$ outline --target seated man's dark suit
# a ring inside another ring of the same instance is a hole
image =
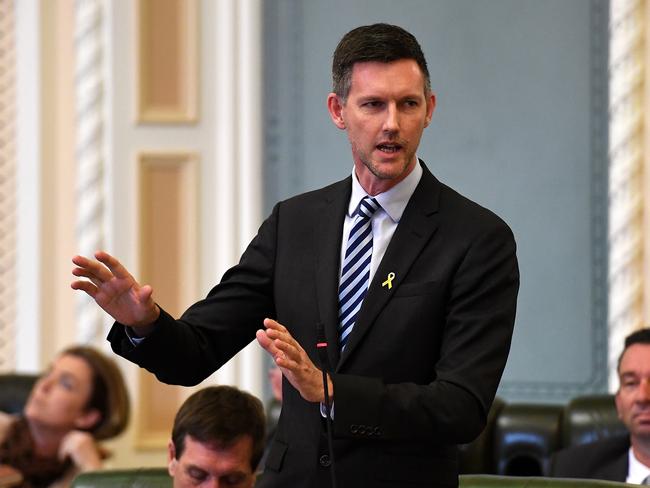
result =
[[[628,454],[630,446],[630,437],[626,435],[603,439],[595,442],[567,448],[557,452],[553,457],[551,465],[551,475],[555,477],[596,479],[625,482],[628,474]]]
[[[334,387],[334,446],[337,478],[343,487],[458,486],[457,444],[472,441],[483,429],[508,355],[514,320],[519,278],[514,239],[508,226],[498,217],[439,182],[423,165],[424,173],[407,206],[374,277],[343,355],[338,349],[338,286],[343,222],[351,191],[351,178],[277,204],[236,266],[226,272],[220,284],[203,300],[190,307],[177,322],[163,311],[152,334],[135,349],[118,323],[108,336],[115,351],[154,373],[163,382],[190,385],[200,382],[253,340],[265,317],[275,318],[286,327],[318,366],[317,323],[325,328]],[[283,387],[283,407],[261,485],[267,487],[329,487],[329,460],[323,419],[318,403],[308,403],[285,379]],[[392,286],[381,285],[394,272]]]

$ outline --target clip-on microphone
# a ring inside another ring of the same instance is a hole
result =
[[[322,371],[324,395],[325,401],[326,424],[328,447],[331,464],[331,482],[332,488],[336,488],[335,461],[332,437],[332,424],[330,398],[327,378],[327,374],[330,370],[330,366],[327,351],[328,346],[324,330],[323,324],[319,321],[316,326],[317,330],[317,342],[316,346]]]

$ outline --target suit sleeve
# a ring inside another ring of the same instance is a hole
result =
[[[256,330],[263,327],[263,318],[275,316],[272,281],[275,256],[275,247],[277,220],[277,206],[269,218],[263,223],[255,237],[242,256],[239,263],[225,273],[220,283],[212,289],[206,297],[193,305],[177,320],[162,309],[153,332],[135,348],[126,334],[124,325],[115,323],[108,336],[112,349],[120,355],[153,373],[161,382],[189,386],[197,384],[214,372],[254,339]]]
[[[467,248],[448,285],[443,327],[439,350],[431,350],[431,357],[435,364],[435,378],[428,384],[403,383],[387,384],[380,378],[337,374],[333,375],[335,402],[335,433],[336,437],[394,440],[423,440],[432,439],[439,443],[457,444],[470,442],[482,431],[507,359],[513,328],[519,279],[514,238],[506,224],[499,220],[496,224],[480,230]],[[400,359],[397,354],[394,359],[397,363]]]

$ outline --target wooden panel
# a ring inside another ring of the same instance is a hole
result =
[[[178,123],[196,122],[198,110],[198,46],[199,38],[198,5],[196,0],[137,0],[137,29],[138,61],[137,74],[138,100],[137,118],[139,122]]]
[[[140,205],[140,241],[139,252],[142,283],[153,285],[155,300],[165,304],[165,310],[177,317],[186,307],[196,299],[198,287],[198,212],[197,157],[189,153],[142,153],[139,157]],[[182,388],[163,384],[152,375],[142,370],[140,374],[139,400],[137,407],[136,446],[142,448],[161,448],[165,446],[170,434],[175,413],[186,396]]]

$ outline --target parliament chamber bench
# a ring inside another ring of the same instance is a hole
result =
[[[496,399],[490,411],[486,427],[481,435],[473,442],[460,447],[461,487],[530,486],[566,486],[544,478],[549,474],[550,458],[554,452],[563,448],[594,441],[608,436],[624,434],[627,430],[617,417],[613,395],[602,394],[576,397],[564,405],[553,405],[529,403],[507,403],[500,398]],[[105,471],[84,474],[74,487],[107,486],[129,486],[145,488],[149,486],[168,486],[169,479],[165,468]],[[36,375],[4,374],[0,376],[0,411],[15,413],[20,412],[35,380]],[[102,479],[133,479],[133,483],[101,484]],[[278,418],[278,404],[268,406],[271,423]],[[574,486],[617,486],[592,484]],[[527,477],[527,480],[517,480],[516,477]]]

